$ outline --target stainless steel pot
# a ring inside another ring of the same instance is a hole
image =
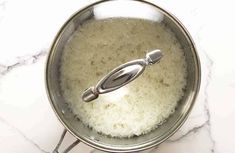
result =
[[[65,23],[55,38],[48,56],[46,68],[46,87],[51,105],[59,119],[66,129],[78,139],[90,146],[104,151],[117,152],[128,152],[144,150],[158,145],[163,142],[178,130],[182,125],[184,123],[192,108],[199,90],[200,82],[200,62],[192,39],[184,26],[180,22],[178,19],[168,12],[161,8],[149,2],[137,0],[138,1],[128,1],[117,0],[115,1],[100,1],[90,5],[71,16]],[[150,19],[154,17],[157,22],[167,25],[175,34],[177,38],[180,42],[186,57],[188,74],[187,85],[184,96],[181,100],[174,114],[170,116],[164,124],[151,132],[137,137],[127,138],[113,138],[102,135],[91,129],[83,125],[83,123],[75,118],[74,115],[68,107],[61,94],[59,83],[59,71],[61,56],[63,48],[67,41],[73,33],[81,24],[87,20],[98,20],[97,13],[94,13],[98,10],[105,18],[119,17],[142,18],[146,18]]]

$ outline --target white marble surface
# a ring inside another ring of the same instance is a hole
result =
[[[34,0],[0,0],[0,152],[7,153],[44,153],[52,151],[58,142],[63,130],[62,126],[54,114],[50,106],[45,92],[44,83],[44,69],[45,61],[49,46],[53,38],[65,20],[74,12],[80,8],[94,1],[90,0],[85,1],[79,0],[42,0],[38,1]],[[168,1],[160,0],[151,0],[171,12],[180,19],[190,32],[196,43],[201,60],[202,68],[202,83],[200,92],[195,106],[189,118],[180,130],[168,140],[158,147],[142,152],[143,153],[218,153],[234,153],[235,137],[235,49],[234,41],[235,31],[234,5],[232,0],[203,1],[203,0],[192,1],[184,0],[172,0]],[[85,153],[91,152],[96,153],[100,152],[89,147],[83,144],[79,144],[70,153],[80,152]],[[71,143],[75,138],[67,133],[62,148]]]

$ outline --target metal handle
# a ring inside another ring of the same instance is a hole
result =
[[[99,81],[96,86],[88,88],[83,92],[82,97],[83,101],[88,102],[89,102],[97,98],[98,98],[99,94],[107,93],[115,90],[129,83],[135,79],[142,74],[145,69],[146,66],[149,65],[159,62],[162,57],[163,56],[161,51],[159,50],[155,50],[146,54],[146,55],[145,59],[139,59],[131,61],[121,65],[114,69]]]
[[[55,148],[52,152],[53,153],[59,153],[59,151],[58,151],[61,144],[67,132],[67,131],[65,128],[58,143]],[[63,151],[60,153],[67,153],[81,141],[77,139],[76,141],[75,141],[70,145]]]

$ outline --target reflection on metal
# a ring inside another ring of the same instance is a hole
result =
[[[95,87],[91,87],[87,89],[83,92],[82,97],[83,101],[88,102],[89,102],[97,98],[98,98],[99,94],[107,93],[115,90],[129,83],[135,79],[142,74],[145,69],[146,65],[151,65],[156,63],[159,62],[162,57],[163,56],[161,51],[159,50],[155,50],[146,54],[146,58],[144,59],[139,59],[131,61],[121,65],[114,69],[108,74],[98,82],[98,83]]]

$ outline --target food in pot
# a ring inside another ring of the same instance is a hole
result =
[[[78,28],[64,47],[60,69],[60,78],[62,94],[66,103],[68,103],[74,114],[86,125],[100,133],[114,137],[130,137],[145,134],[156,128],[164,122],[170,115],[174,113],[178,103],[184,94],[184,89],[186,85],[187,69],[185,57],[179,42],[171,30],[164,25],[159,23],[141,19],[121,18],[112,18],[114,19],[93,20],[85,23]],[[83,102],[81,96],[84,90],[89,87],[94,85],[109,72],[116,67],[122,64],[135,59],[143,58],[146,52],[160,48],[164,55],[160,63],[147,67],[143,74],[131,83],[112,92],[100,95],[99,98],[89,103]]]

